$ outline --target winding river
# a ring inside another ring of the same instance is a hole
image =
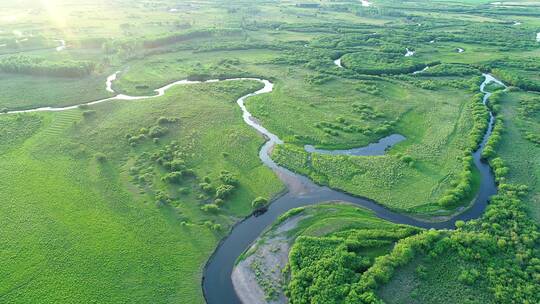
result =
[[[283,213],[293,208],[315,204],[327,201],[343,201],[352,203],[372,210],[378,217],[395,223],[411,225],[424,228],[447,229],[452,229],[456,220],[469,220],[479,217],[487,206],[489,197],[497,193],[496,186],[492,172],[488,164],[481,160],[481,153],[492,131],[494,118],[491,112],[489,126],[477,151],[473,153],[474,162],[481,175],[481,182],[479,191],[471,206],[448,220],[437,222],[429,222],[420,220],[388,209],[370,199],[352,196],[326,187],[317,185],[307,178],[279,166],[269,157],[269,153],[274,145],[283,143],[278,136],[268,131],[255,120],[251,119],[251,114],[245,109],[244,102],[247,97],[271,91],[273,86],[267,82],[264,89],[252,94],[240,98],[238,102],[244,114],[244,120],[247,124],[256,129],[266,137],[267,141],[260,150],[259,155],[263,163],[274,171],[287,187],[288,192],[273,201],[266,212],[257,216],[252,215],[234,226],[228,237],[224,238],[205,267],[202,285],[206,300],[208,304],[229,303],[241,303],[234,289],[231,276],[236,260],[268,226],[276,220]],[[491,82],[502,83],[488,74],[484,74],[485,79],[479,90],[485,94],[483,99],[484,105],[491,94],[485,90],[485,86]],[[336,154],[356,154],[350,151],[365,148],[359,148],[348,151],[343,150]],[[393,143],[398,142],[403,139],[398,135],[394,135]]]
[[[481,183],[479,192],[470,207],[450,219],[439,222],[427,222],[390,210],[367,198],[357,197],[316,184],[306,177],[295,173],[276,164],[269,156],[271,149],[276,145],[283,144],[282,140],[262,126],[251,114],[245,106],[245,100],[253,96],[272,92],[274,86],[269,80],[253,78],[231,78],[233,79],[198,81],[180,80],[154,90],[157,94],[148,96],[131,96],[120,94],[112,97],[65,107],[46,107],[15,111],[9,111],[0,115],[50,111],[62,111],[75,109],[81,105],[91,105],[118,100],[125,100],[130,101],[155,98],[164,95],[172,86],[225,81],[248,80],[258,81],[264,85],[262,89],[239,98],[237,102],[242,111],[243,121],[267,138],[259,153],[259,157],[265,165],[273,170],[286,186],[288,191],[273,201],[268,208],[266,212],[257,216],[253,215],[246,218],[234,226],[228,236],[223,239],[206,265],[203,276],[202,285],[205,298],[208,304],[235,303],[241,303],[233,287],[231,275],[236,260],[264,230],[268,226],[277,219],[279,215],[293,208],[329,201],[343,201],[352,203],[372,210],[378,217],[395,223],[411,225],[424,228],[452,229],[456,220],[467,220],[479,217],[486,207],[489,197],[496,193],[496,185],[489,165],[481,161],[481,153],[492,130],[494,118],[491,112],[489,126],[477,151],[473,154],[474,162],[481,175]],[[485,105],[491,93],[485,91],[485,87],[488,83],[495,82],[504,85],[489,74],[484,74],[485,79],[479,90],[485,94],[483,100]],[[389,139],[382,139],[376,146],[382,146],[386,147],[404,139],[398,135],[394,135]],[[106,90],[114,94],[112,84],[119,72],[107,77]],[[356,154],[343,150],[338,154]],[[384,150],[379,149],[377,154],[383,154]],[[367,148],[356,148],[361,150]]]

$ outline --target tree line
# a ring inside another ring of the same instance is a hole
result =
[[[95,68],[95,64],[88,61],[79,61],[67,60],[60,62],[49,61],[42,58],[32,57],[21,55],[17,55],[4,58],[0,60],[0,71],[7,73],[26,74],[30,75],[45,76],[74,77],[82,77],[91,74]]]

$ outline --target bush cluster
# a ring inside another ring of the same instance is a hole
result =
[[[372,265],[377,264],[378,258],[374,261],[372,257],[362,254],[366,250],[375,250],[379,251],[400,239],[417,233],[418,229],[407,227],[399,226],[394,228],[378,229],[357,229],[347,230],[320,237],[302,236],[297,239],[289,255],[289,266],[291,278],[286,290],[288,296],[291,303],[359,303],[357,302],[349,302],[352,298],[351,294],[356,294],[356,285],[360,278],[366,275]]]
[[[153,139],[155,141],[160,138],[166,135],[169,131],[167,124],[179,123],[179,118],[161,117],[157,121],[157,125],[152,126],[148,129],[149,128],[142,128],[138,130],[137,134],[133,135],[134,134],[126,134],[126,138],[131,146],[135,146],[140,143],[149,138]]]

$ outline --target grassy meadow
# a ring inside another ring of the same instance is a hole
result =
[[[244,216],[251,212],[251,200],[257,196],[270,197],[281,189],[281,184],[269,169],[262,166],[257,157],[258,146],[264,141],[241,121],[240,111],[234,102],[239,96],[256,89],[259,85],[251,82],[231,82],[208,85],[198,85],[173,88],[166,96],[156,99],[131,102],[120,101],[93,106],[89,117],[82,109],[56,113],[2,116],[3,135],[0,160],[3,179],[0,188],[6,200],[0,209],[5,222],[2,226],[2,276],[1,293],[3,302],[76,302],[91,299],[98,302],[203,302],[200,287],[202,266],[235,218]],[[196,173],[177,186],[161,182],[162,169],[155,167],[153,180],[138,188],[129,172],[130,166],[140,155],[161,149],[172,141],[177,141],[184,149],[186,163]],[[220,173],[223,169],[238,177],[238,187],[217,213],[200,210],[207,199],[200,199],[202,191],[196,181],[204,177],[217,186]],[[131,148],[125,134],[153,125],[162,116],[179,118],[179,123],[155,144],[150,138]],[[158,206],[154,198],[157,191],[165,192],[170,199],[169,203]],[[18,130],[22,124],[29,127],[22,132]],[[105,154],[105,161],[96,157]]]
[[[391,109],[401,108],[401,117],[393,129],[408,139],[390,150],[389,155],[364,157],[344,156],[339,157],[314,153],[308,166],[305,162],[293,162],[298,159],[308,160],[307,152],[293,146],[276,147],[273,158],[294,169],[307,174],[317,181],[348,192],[372,198],[380,203],[395,209],[412,212],[416,211],[425,212],[436,211],[440,209],[436,201],[449,185],[444,183],[460,172],[461,164],[456,156],[466,146],[466,135],[471,126],[470,112],[466,110],[470,93],[453,90],[439,90],[435,92],[388,84],[389,91],[402,98],[400,102],[389,100],[384,106]],[[407,154],[414,160],[409,163],[404,160]]]
[[[526,200],[528,209],[532,217],[538,222],[540,221],[540,198],[539,194],[540,180],[540,158],[539,143],[527,138],[527,135],[539,134],[540,130],[538,109],[538,105],[537,101],[540,96],[539,94],[530,92],[512,92],[506,94],[501,102],[502,112],[504,119],[505,130],[503,134],[501,142],[497,147],[501,156],[506,162],[510,170],[508,180],[513,183],[528,185],[529,190]]]

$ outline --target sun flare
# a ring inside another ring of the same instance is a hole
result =
[[[60,1],[56,0],[41,0],[41,3],[46,12],[48,16],[50,21],[57,27],[62,28],[62,29],[67,27],[66,13],[65,12],[62,6]]]

